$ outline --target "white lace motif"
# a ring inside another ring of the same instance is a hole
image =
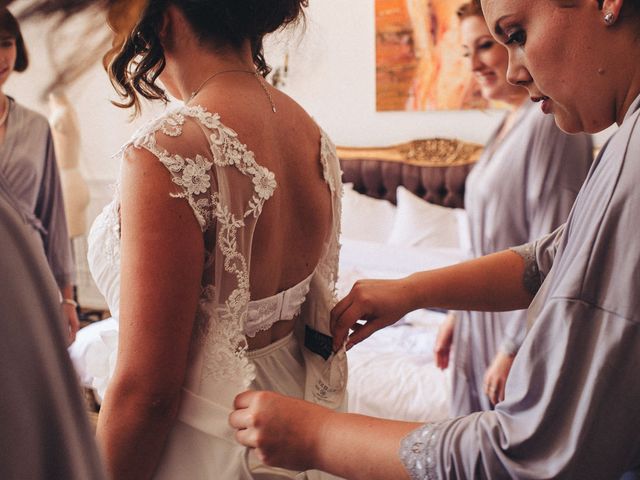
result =
[[[253,337],[260,331],[268,330],[276,321],[285,320],[292,320],[300,313],[301,307],[304,302],[309,289],[313,274],[312,274],[297,285],[285,291],[270,297],[250,302],[246,321],[244,325],[244,333],[246,336]]]

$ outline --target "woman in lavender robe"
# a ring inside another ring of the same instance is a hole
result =
[[[68,324],[70,343],[74,338],[79,326],[73,292],[73,266],[59,175],[50,129],[46,118],[22,106],[2,91],[5,84],[11,73],[24,71],[28,65],[28,56],[20,28],[14,16],[6,9],[0,9],[0,174],[9,188],[14,202],[20,209],[29,222],[40,234],[47,259],[62,295],[63,307]]]
[[[552,117],[544,115],[529,98],[526,89],[507,82],[508,52],[491,35],[483,16],[479,0],[475,0],[460,6],[459,13],[464,51],[485,98],[506,103],[512,108],[487,144],[481,158],[468,177],[466,184],[465,203],[468,215],[473,256],[479,257],[534,240],[552,231],[565,222],[591,164],[593,148],[591,137],[583,134],[567,135],[556,126]],[[525,337],[526,327],[526,310],[511,312],[460,312],[450,316],[440,329],[435,348],[436,364],[442,368],[448,366],[450,348],[453,343],[453,362],[451,416],[457,416],[490,409],[504,397],[504,386],[515,355]]]
[[[42,249],[38,232],[28,224],[21,209],[16,204],[12,190],[0,176],[0,268],[4,279],[0,291],[0,383],[2,387],[0,398],[0,479],[42,479],[95,480],[106,479],[88,421],[83,412],[85,407],[78,388],[74,371],[64,347],[68,335],[62,327],[59,295]]]
[[[553,114],[559,127],[568,132],[599,132],[615,122],[620,126],[598,155],[565,225],[538,241],[448,268],[418,273],[397,281],[360,281],[332,312],[334,344],[354,344],[420,306],[481,310],[507,310],[529,306],[528,317],[531,327],[516,356],[506,385],[505,398],[495,409],[425,425],[330,412],[318,406],[264,392],[245,392],[236,398],[236,410],[230,419],[242,444],[255,447],[267,463],[321,468],[347,478],[387,479],[392,478],[528,478],[615,479],[640,465],[640,260],[640,244],[635,231],[640,205],[640,54],[639,42],[640,6],[639,0],[528,0],[483,0],[483,10],[494,36],[510,50],[509,81],[524,86],[546,114]],[[349,337],[349,329],[360,319],[366,319]]]

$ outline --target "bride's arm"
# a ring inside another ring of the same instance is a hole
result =
[[[167,170],[146,150],[130,148],[123,162],[121,193],[121,291],[118,363],[101,409],[97,433],[97,438],[111,477],[120,479],[150,479],[156,467],[168,433],[177,413],[180,392],[185,376],[189,346],[198,302],[204,257],[204,247],[202,233],[188,203],[182,199],[172,198],[169,194],[174,188]]]

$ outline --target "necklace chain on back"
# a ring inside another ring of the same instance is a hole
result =
[[[267,96],[270,102],[271,107],[273,112],[276,113],[277,111],[273,98],[266,86],[264,78],[257,72],[253,70],[229,69],[231,70],[225,70],[214,73],[204,80],[197,89],[193,91],[191,95],[186,103],[190,103],[197,95],[201,91],[204,86],[216,77],[223,74],[236,73],[241,73],[250,74],[254,76],[259,82],[261,87]]]

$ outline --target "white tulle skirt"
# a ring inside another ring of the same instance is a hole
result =
[[[95,322],[78,331],[75,342],[69,347],[68,351],[80,381],[83,386],[94,390],[97,402],[101,402],[110,379],[115,369],[117,355],[118,335],[118,321],[114,317]]]

